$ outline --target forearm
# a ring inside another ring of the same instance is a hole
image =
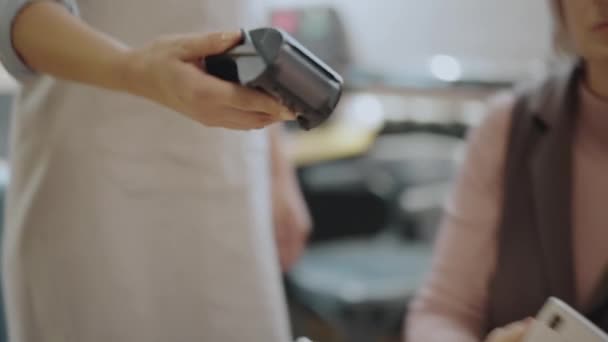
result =
[[[280,125],[276,125],[269,128],[269,144],[271,159],[271,166],[273,177],[294,177],[294,168],[289,158],[285,144],[282,127]]]
[[[494,266],[494,244],[490,243],[493,230],[483,226],[483,222],[465,221],[448,209],[435,244],[434,256],[430,272],[409,307],[407,327],[408,341],[415,342],[453,341],[472,342],[480,341],[486,317],[488,297],[487,289]],[[454,196],[451,201],[462,199]]]
[[[27,64],[36,71],[60,78],[116,90],[123,90],[125,86],[123,67],[126,54],[128,50],[126,46],[88,26],[78,18],[74,16],[58,3],[50,1],[40,1],[31,4],[24,8],[15,19],[12,32],[12,38],[14,47]]]

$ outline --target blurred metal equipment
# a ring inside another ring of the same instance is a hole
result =
[[[302,188],[315,222],[314,242],[359,236],[373,236],[389,228],[394,229],[408,239],[419,239],[425,236],[427,242],[432,240],[434,226],[440,215],[442,205],[459,162],[459,156],[463,143],[462,139],[430,133],[410,133],[380,135],[368,152],[362,156],[310,165],[300,168],[299,175]]]
[[[18,84],[8,75],[0,64],[0,243],[1,243],[4,230],[5,208],[5,203],[6,191],[9,181],[9,168],[8,159],[10,128],[11,117],[15,108],[16,98],[18,91]],[[8,341],[7,339],[4,310],[4,302],[0,293],[0,342]],[[0,272],[0,280],[2,275]]]
[[[6,192],[9,181],[9,168],[8,163],[4,162],[0,157],[0,245],[3,239],[2,239],[4,231],[4,224],[5,214],[4,216]],[[0,295],[0,342],[4,342],[8,341],[6,326],[6,322],[4,308],[4,299],[1,292]],[[0,279],[2,278],[2,274],[0,272]]]
[[[5,211],[5,205],[6,191],[8,186],[9,180],[9,168],[8,163],[0,159],[0,241],[2,241],[2,235],[4,227]]]
[[[300,169],[300,177],[303,191],[315,222],[314,241],[324,241],[356,236],[370,236],[380,231],[386,225],[390,204],[383,198],[374,193],[367,185],[368,170],[363,160],[358,158],[329,162]]]
[[[339,73],[342,74],[348,66],[350,62],[350,52],[348,47],[346,31],[343,23],[337,11],[331,7],[317,6],[315,7],[289,8],[274,9],[271,13],[271,24],[275,27],[280,28],[291,34],[294,38],[310,49],[313,53]]]
[[[426,245],[401,243],[392,239],[379,237],[374,239],[353,239],[324,243],[314,246],[292,272],[289,280],[292,296],[338,331],[340,341],[357,342],[373,342],[399,333],[406,302],[418,287],[429,264],[431,250]]]
[[[418,288],[429,265],[431,248],[445,199],[459,159],[458,155],[463,143],[461,138],[423,132],[423,133],[389,134],[379,136],[366,154],[359,157],[304,167],[300,172],[302,185],[315,221],[313,245],[302,260],[288,276],[288,289],[292,300],[328,324],[340,336],[330,341],[367,342],[398,336],[408,300]]]
[[[8,75],[0,64],[0,159],[8,159],[10,120],[15,107],[16,98],[18,91],[18,86],[15,80]]]
[[[445,201],[449,192],[450,186],[461,160],[462,151],[464,144],[464,140],[448,135],[423,132],[413,132],[398,134],[384,134],[378,137],[374,146],[368,153],[370,159],[384,170],[391,170],[393,174],[397,184],[390,196],[392,207],[390,222],[392,228],[409,240],[432,243],[436,234]]]

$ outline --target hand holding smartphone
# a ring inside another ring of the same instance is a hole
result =
[[[608,341],[608,335],[582,315],[562,301],[551,296],[539,313],[529,332],[525,337],[524,342],[601,342]]]

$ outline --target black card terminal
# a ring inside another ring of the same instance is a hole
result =
[[[307,130],[317,127],[328,119],[336,108],[342,94],[343,82],[341,76],[285,32],[279,29],[271,28],[260,28],[249,31],[243,31],[243,39],[239,45],[225,53],[220,55],[209,56],[205,58],[205,67],[208,73],[219,78],[263,91],[277,98],[292,111],[297,114],[297,120],[301,128]]]

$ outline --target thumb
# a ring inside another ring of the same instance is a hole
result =
[[[486,342],[519,342],[524,339],[530,324],[528,319],[528,321],[521,321],[513,323],[501,328],[498,328],[491,332],[491,333],[486,340]]]
[[[194,35],[181,38],[179,43],[180,47],[179,58],[183,60],[188,60],[201,58],[212,55],[220,54],[225,52],[235,46],[238,45],[242,38],[242,34],[239,30],[235,32],[219,32],[206,35]]]

